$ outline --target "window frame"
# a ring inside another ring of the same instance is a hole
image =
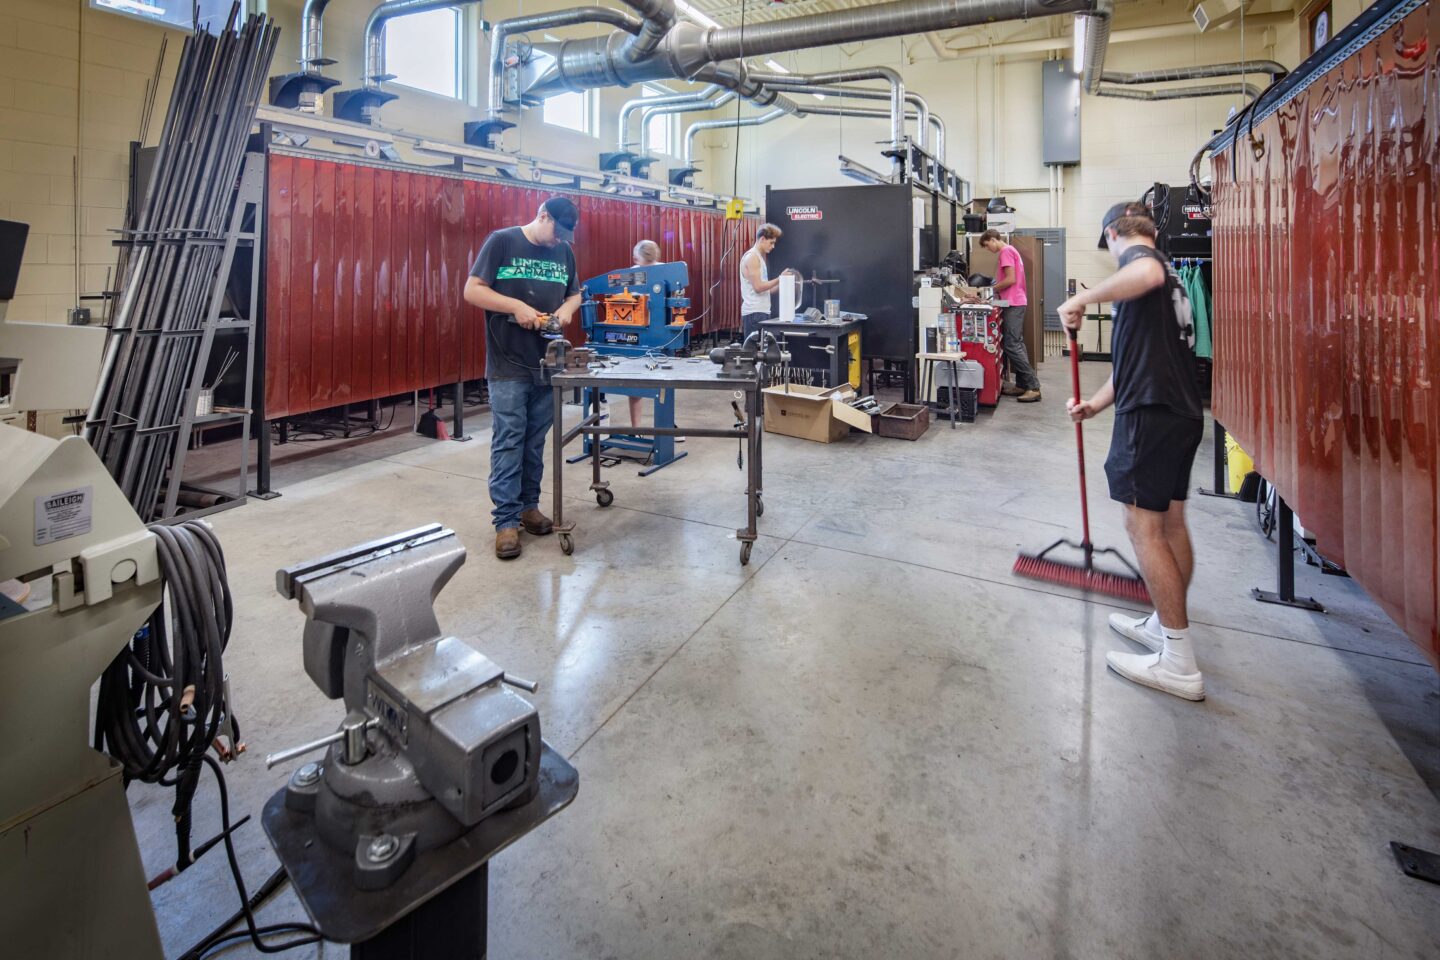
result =
[[[455,17],[456,28],[455,33],[454,66],[455,85],[453,94],[447,94],[406,82],[398,75],[387,83],[402,87],[409,91],[463,103],[467,102],[468,93],[467,82],[469,72],[466,57],[467,45],[467,18],[465,14],[466,7],[458,6],[422,11],[422,13],[451,12]],[[387,24],[383,40],[385,47],[386,66],[387,72],[394,72],[391,68],[392,59],[389,47],[391,33]]]
[[[88,0],[87,9],[106,14],[118,15],[137,22],[166,29],[189,33],[193,30],[194,22],[188,25],[147,15],[135,11],[110,6],[98,0]],[[257,12],[257,6],[260,0],[242,0],[241,17]],[[222,17],[228,12],[230,4],[229,0],[222,0]]]
[[[553,98],[547,98],[541,105],[541,122],[548,126],[596,139],[599,139],[599,101],[598,90],[593,87],[582,91],[568,91],[558,96],[581,96],[581,109],[583,128],[577,128],[564,123],[559,123],[546,118],[545,107]]]
[[[648,131],[642,131],[642,141],[641,146],[645,151],[657,153],[669,157],[675,156],[676,134],[676,120],[678,115],[673,113],[660,114],[663,126],[662,145],[658,150],[651,145],[648,136]],[[658,97],[673,95],[673,91],[661,84],[653,83],[644,83],[642,87],[642,96],[647,97],[653,96]]]

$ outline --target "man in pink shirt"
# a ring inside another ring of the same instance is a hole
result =
[[[1016,386],[1004,388],[1005,395],[1014,396],[1022,403],[1039,402],[1041,398],[1040,382],[1029,360],[1023,336],[1024,320],[1028,302],[1024,265],[1018,250],[1004,241],[999,231],[990,228],[981,235],[980,244],[987,250],[998,255],[998,266],[994,289],[997,298],[1006,300],[1010,305],[1002,310],[1002,331],[1003,345]]]

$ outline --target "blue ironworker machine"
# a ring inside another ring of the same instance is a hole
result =
[[[689,345],[692,324],[685,318],[691,302],[684,294],[689,280],[685,261],[632,267],[611,271],[583,282],[581,316],[588,346],[601,356],[645,357],[658,364],[669,363],[676,353]],[[644,438],[627,435],[617,426],[617,432],[599,440],[602,449],[624,450],[649,455],[649,465],[640,475],[649,475],[686,455],[676,454],[674,436]],[[661,389],[610,389],[606,395],[636,396],[653,400],[655,426],[669,428],[675,427],[675,392]],[[585,453],[577,461],[589,456],[594,438],[586,438]],[[586,410],[590,401],[587,389]]]

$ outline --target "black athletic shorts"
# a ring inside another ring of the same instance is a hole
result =
[[[1115,416],[1110,450],[1105,465],[1111,498],[1119,502],[1158,512],[1166,511],[1172,501],[1187,499],[1192,464],[1203,435],[1203,420],[1182,416],[1165,406],[1138,407]]]

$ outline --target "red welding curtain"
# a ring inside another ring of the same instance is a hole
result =
[[[1215,412],[1317,537],[1321,551],[1340,561],[1438,667],[1440,662],[1437,604],[1440,539],[1437,534],[1437,453],[1440,443],[1440,231],[1440,69],[1435,42],[1440,36],[1440,3],[1422,6],[1319,79],[1215,158],[1216,343]]]
[[[462,300],[463,283],[484,239],[493,229],[528,222],[544,198],[557,192],[464,177],[279,154],[270,155],[267,215],[265,416],[274,419],[484,376],[484,339],[479,313]],[[721,211],[577,193],[571,195],[582,213],[575,244],[581,279],[631,264],[631,248],[642,238],[658,242],[665,260],[686,260],[690,269],[691,319],[698,319],[696,333],[739,327],[738,257],[752,242],[758,222],[752,218],[727,224]],[[578,342],[580,330],[570,330],[572,342]]]

